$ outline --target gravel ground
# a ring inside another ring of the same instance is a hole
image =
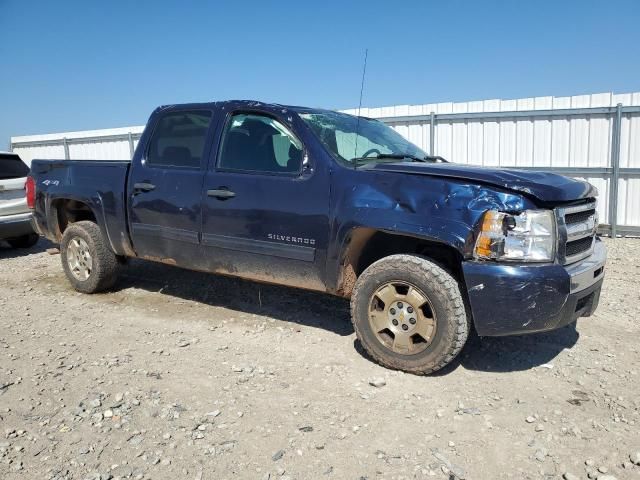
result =
[[[523,337],[472,340],[455,363],[435,376],[420,377],[387,370],[368,360],[355,340],[346,301],[324,295],[183,271],[169,266],[133,261],[111,293],[88,296],[72,291],[62,272],[59,255],[47,255],[45,240],[27,252],[0,247],[0,479],[321,479],[496,479],[501,478],[640,479],[640,362],[637,319],[640,312],[640,239],[607,240],[610,257],[599,311],[592,317],[556,332]]]

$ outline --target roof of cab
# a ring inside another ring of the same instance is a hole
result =
[[[254,108],[261,107],[274,110],[281,109],[291,110],[300,113],[339,113],[345,115],[350,115],[345,113],[339,112],[333,110],[318,108],[270,103],[253,100],[224,100],[224,101],[197,103],[173,104],[159,106],[157,110],[161,110],[179,108],[195,108],[210,107],[216,105],[224,107],[225,105],[230,104],[238,105],[245,108]]]

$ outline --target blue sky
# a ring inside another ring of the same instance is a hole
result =
[[[364,49],[370,49],[363,105],[369,106],[587,93],[640,91],[640,1],[561,1],[555,0],[507,1],[267,1],[74,1],[0,0],[0,149],[6,147],[10,136],[143,124],[154,107],[161,104],[243,98],[339,109],[357,106]]]

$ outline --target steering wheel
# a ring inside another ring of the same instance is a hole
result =
[[[377,153],[379,156],[381,153],[378,149],[374,148],[372,148],[368,150],[361,156],[364,158],[368,157],[369,155],[373,153]]]

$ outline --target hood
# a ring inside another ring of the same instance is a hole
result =
[[[557,203],[573,201],[597,196],[597,189],[587,182],[573,179],[560,175],[546,172],[526,170],[489,168],[450,163],[434,163],[400,162],[388,163],[383,162],[364,166],[363,169],[378,171],[436,176],[488,184],[520,193],[533,197],[544,203]]]

